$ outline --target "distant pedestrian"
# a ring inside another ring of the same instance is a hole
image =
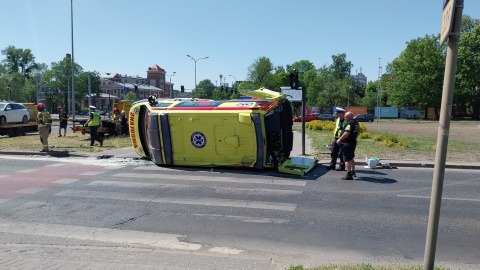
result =
[[[85,123],[84,127],[88,126],[90,131],[91,141],[90,146],[94,146],[94,142],[97,141],[100,143],[100,146],[103,146],[103,139],[98,136],[97,131],[98,128],[103,129],[103,124],[100,118],[100,114],[96,111],[96,107],[94,106],[89,106],[90,112],[90,116],[89,120]]]
[[[69,117],[67,113],[65,113],[64,109],[61,109],[59,115],[60,125],[59,132],[59,136],[57,137],[62,137],[62,128],[64,131],[64,135],[63,135],[65,138],[67,130],[68,122]]]
[[[120,114],[120,112],[117,106],[116,108],[115,106],[112,117],[112,120],[115,124],[115,122],[119,122]]]
[[[356,177],[354,156],[355,158],[355,151],[357,143],[357,137],[360,129],[359,124],[353,117],[354,117],[352,112],[347,112],[345,115],[345,119],[347,120],[347,124],[343,127],[340,138],[337,141],[337,145],[341,145],[341,152],[346,165],[347,173],[341,180],[353,180],[353,177]]]
[[[38,111],[39,111],[37,115],[37,121],[40,138],[41,143],[42,141],[43,148],[40,152],[46,152],[49,150],[48,147],[48,139],[51,127],[51,117],[49,112],[45,110],[45,105],[42,103],[38,103],[37,106]]]
[[[128,118],[127,118],[125,110],[122,110],[121,114],[119,119],[121,127],[121,134],[125,136],[128,136]]]
[[[336,119],[334,133],[334,139],[332,143],[331,144],[331,160],[329,165],[326,170],[335,170],[336,168],[337,158],[339,157],[340,158],[339,167],[336,169],[339,171],[344,171],[345,169],[345,162],[344,162],[342,154],[340,153],[341,149],[340,145],[337,144],[337,141],[340,136],[341,133],[343,128],[347,122],[344,118],[345,114],[345,110],[341,108],[337,107],[336,108],[335,112],[336,116]]]

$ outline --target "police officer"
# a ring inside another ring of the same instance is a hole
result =
[[[43,144],[43,148],[40,152],[47,152],[48,150],[48,139],[51,127],[51,116],[49,112],[45,110],[45,105],[42,103],[38,103],[37,106],[38,112],[36,121],[38,125],[39,134],[40,136],[40,140]]]
[[[340,161],[339,166],[336,171],[344,171],[345,169],[345,163],[343,159],[343,157],[340,153],[340,147],[337,143],[337,139],[339,138],[343,128],[347,122],[344,118],[345,112],[345,110],[341,108],[337,107],[336,108],[336,112],[335,110],[336,118],[334,133],[334,139],[332,143],[331,144],[331,160],[330,164],[327,168],[327,170],[334,170],[336,166],[337,158],[340,157]]]
[[[88,121],[84,124],[85,127],[88,126],[90,131],[91,141],[90,147],[91,146],[93,146],[95,141],[98,141],[100,144],[100,146],[103,146],[103,139],[98,136],[97,131],[97,130],[99,126],[102,130],[103,128],[103,124],[100,118],[100,114],[96,111],[96,107],[94,106],[89,106],[90,112],[90,117]]]
[[[344,180],[353,180],[353,177],[356,177],[355,168],[355,163],[354,159],[355,155],[355,151],[357,143],[357,137],[360,129],[357,120],[353,119],[353,113],[348,111],[345,115],[345,119],[347,120],[347,124],[343,127],[342,132],[340,137],[337,141],[337,145],[341,145],[341,153],[346,164],[347,174],[340,179]]]

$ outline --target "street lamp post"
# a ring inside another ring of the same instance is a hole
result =
[[[72,72],[71,77],[71,85],[72,105],[73,113],[72,117],[74,121],[75,119],[75,90],[74,83],[75,79],[74,72],[74,48],[73,29],[73,0],[71,0],[71,45],[72,49],[71,60],[71,68]]]
[[[236,82],[236,77],[233,75],[227,75],[234,78],[234,83],[232,83],[232,87],[234,87],[234,85]]]
[[[196,73],[196,64],[198,60],[210,58],[208,56],[206,57],[199,58],[195,59],[195,58],[189,55],[185,55],[188,57],[192,59],[195,63],[195,90],[197,86]]]
[[[171,77],[175,75],[177,73],[175,72],[174,72],[170,75],[166,75],[170,77],[169,78],[170,86],[169,84],[170,90],[170,98],[173,98],[174,97],[173,92],[173,88],[171,82]]]

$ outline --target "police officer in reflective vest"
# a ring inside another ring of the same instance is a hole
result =
[[[332,143],[331,144],[331,160],[330,164],[327,168],[327,170],[334,170],[336,166],[337,158],[340,157],[340,161],[339,166],[336,171],[344,171],[345,169],[345,163],[343,159],[343,157],[340,153],[340,147],[337,143],[337,140],[340,136],[343,128],[347,122],[344,118],[345,112],[345,110],[341,108],[337,107],[336,108],[336,119],[334,133],[334,139]]]
[[[97,131],[97,130],[99,126],[102,130],[103,129],[103,125],[99,113],[95,111],[97,107],[93,106],[89,106],[90,112],[90,117],[88,121],[86,122],[84,126],[88,126],[90,131],[91,141],[91,142],[90,146],[94,146],[94,142],[97,141],[100,143],[100,146],[103,146],[103,139],[98,136]]]
[[[39,134],[40,136],[40,140],[43,144],[43,148],[40,152],[47,152],[48,150],[48,139],[51,127],[51,116],[49,112],[45,110],[45,105],[42,103],[38,103],[37,106],[38,112],[36,121],[38,125]]]

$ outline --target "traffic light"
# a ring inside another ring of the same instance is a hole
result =
[[[138,86],[136,84],[134,87],[135,92],[139,91],[138,90]]]
[[[298,89],[299,86],[298,75],[297,71],[294,69],[290,74],[290,87],[293,89]]]
[[[183,85],[181,85],[181,92],[183,93],[185,89]]]
[[[224,89],[224,86],[222,84],[220,89],[223,93]]]

